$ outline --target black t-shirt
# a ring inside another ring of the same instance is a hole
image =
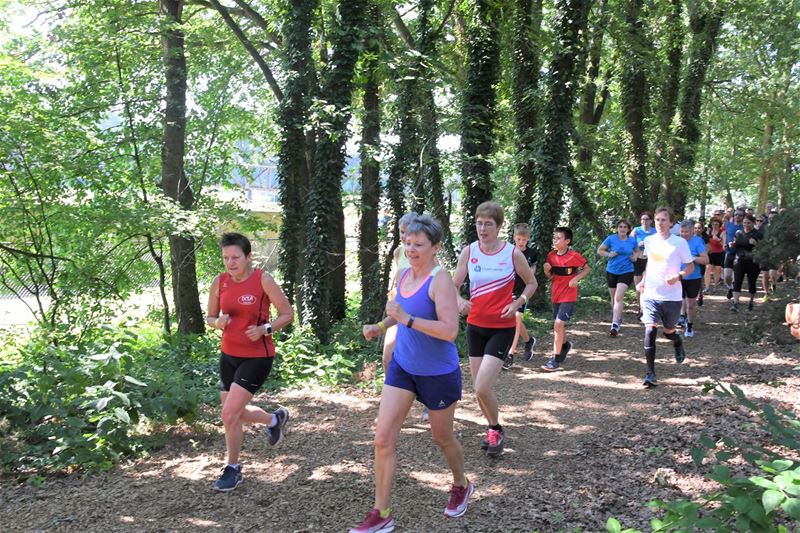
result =
[[[744,230],[739,230],[735,233],[734,248],[736,256],[742,258],[752,258],[752,252],[755,246],[749,242],[751,238],[757,241],[763,240],[763,235],[761,231],[755,228],[748,232],[744,232]]]
[[[525,257],[528,264],[532,269],[537,263],[537,254],[534,248],[526,247],[522,252]],[[522,278],[518,275],[515,275],[515,282],[513,292],[517,297],[522,294],[525,288],[526,284]]]

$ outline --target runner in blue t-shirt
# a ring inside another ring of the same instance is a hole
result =
[[[734,213],[734,220],[727,222],[725,226],[726,236],[725,246],[726,250],[723,272],[723,279],[728,289],[727,294],[727,299],[732,299],[733,295],[734,262],[735,256],[734,242],[737,231],[741,231],[743,227],[744,210],[738,208]]]
[[[617,233],[606,238],[598,248],[597,254],[608,258],[606,278],[612,305],[612,322],[609,334],[614,337],[619,333],[624,306],[624,295],[629,286],[633,284],[634,265],[639,253],[639,249],[634,238],[629,237],[630,225],[626,220],[622,219],[617,222]]]
[[[647,264],[647,256],[645,252],[644,240],[649,236],[655,234],[657,230],[652,224],[652,215],[647,211],[643,211],[640,216],[641,226],[634,228],[629,236],[634,238],[637,246],[640,252],[638,258],[634,263],[634,284],[638,284],[641,280]],[[639,304],[638,318],[640,319],[642,315],[641,299],[642,299],[641,293],[637,293],[637,297]]]
[[[681,237],[686,238],[696,268],[681,279],[683,291],[683,304],[684,312],[681,317],[685,326],[684,337],[694,337],[694,332],[693,325],[696,317],[697,297],[702,287],[702,281],[703,277],[699,266],[708,264],[709,259],[706,249],[705,241],[701,237],[694,234],[694,222],[691,220],[687,220],[681,223]],[[681,270],[686,270],[686,264],[681,264]]]

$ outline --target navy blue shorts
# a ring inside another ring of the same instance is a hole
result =
[[[660,301],[643,298],[642,303],[642,316],[641,321],[645,324],[661,324],[666,329],[674,329],[677,323],[681,313],[682,301]]]
[[[432,376],[422,376],[410,374],[404,370],[392,358],[386,371],[384,384],[410,391],[416,395],[416,399],[425,405],[429,410],[438,410],[445,409],[461,399],[462,383],[462,377],[460,367],[450,373]]]
[[[634,264],[634,276],[642,276],[646,269],[647,263],[647,258],[638,258]]]
[[[563,302],[559,303],[552,303],[553,311],[553,318],[554,320],[558,319],[566,322],[570,321],[574,313],[575,307],[575,302]]]

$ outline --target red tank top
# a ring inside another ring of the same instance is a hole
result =
[[[259,357],[271,358],[275,356],[275,349],[271,336],[260,337],[256,342],[250,340],[245,333],[248,327],[252,325],[262,325],[270,321],[270,301],[262,286],[262,273],[261,269],[255,269],[249,277],[241,282],[235,282],[227,272],[220,275],[218,292],[221,312],[230,315],[230,320],[222,334],[222,352],[230,356],[254,358]]]

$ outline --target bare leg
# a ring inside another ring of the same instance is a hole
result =
[[[561,348],[565,341],[565,329],[566,323],[559,319],[555,319],[554,324],[554,335],[553,354],[560,354]]]
[[[464,466],[464,457],[462,448],[453,431],[454,414],[457,403],[455,401],[452,405],[445,409],[439,410],[430,410],[430,420],[431,432],[434,443],[439,446],[452,472],[453,478],[453,484],[459,486],[464,486],[465,477]]]
[[[618,283],[615,292],[612,296],[613,308],[613,323],[621,325],[624,308],[624,296],[629,286],[623,283]]]
[[[375,493],[374,508],[385,511],[390,505],[391,489],[396,468],[396,443],[404,421],[416,396],[412,392],[385,384],[382,392],[374,442],[375,456]]]
[[[229,392],[222,392],[220,396],[222,403],[222,418],[225,429],[225,435],[227,456],[228,464],[237,464],[243,440],[243,423],[242,416],[245,411],[247,405],[254,395],[236,383],[232,384]]]
[[[470,357],[470,368],[474,387],[477,399],[483,413],[487,420],[488,426],[497,425],[499,422],[499,407],[494,390],[494,386],[502,366],[503,360],[489,355],[485,355],[482,357]]]

